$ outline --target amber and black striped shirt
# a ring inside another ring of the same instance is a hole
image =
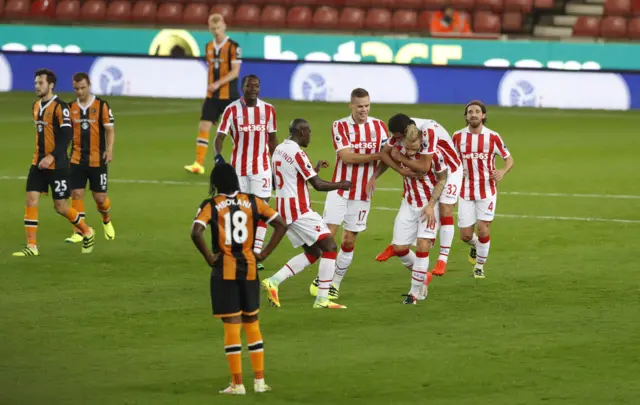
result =
[[[214,40],[207,43],[205,57],[208,64],[208,85],[212,84],[228,74],[231,70],[234,63],[241,63],[241,50],[238,44],[227,36],[220,44],[216,44]],[[234,100],[239,98],[238,85],[238,80],[237,78],[222,86],[215,92],[207,91],[207,98],[214,98],[224,100]]]
[[[205,200],[201,205],[194,221],[205,226],[211,225],[213,253],[221,253],[213,267],[216,274],[221,275],[224,280],[257,280],[257,264],[253,251],[256,229],[259,219],[268,223],[278,216],[277,212],[261,199],[251,195],[238,192],[232,195],[220,194],[210,199]]]
[[[72,101],[69,105],[73,127],[73,133],[71,163],[76,164],[86,165],[90,167],[100,167],[105,165],[103,156],[106,149],[106,135],[105,127],[115,124],[113,114],[107,102],[95,96],[92,101],[86,106],[81,106],[78,100]]]
[[[69,164],[67,152],[67,147],[70,139],[68,135],[71,126],[70,115],[67,105],[56,96],[53,96],[50,100],[43,104],[42,100],[37,101],[33,104],[32,111],[32,115],[36,131],[36,140],[35,150],[32,161],[32,165],[37,165],[43,158],[49,154],[53,155],[55,159],[53,163],[49,166],[50,170],[67,168]]]

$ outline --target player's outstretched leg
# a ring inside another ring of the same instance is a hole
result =
[[[432,274],[436,276],[441,276],[445,274],[450,250],[453,242],[455,231],[453,215],[453,206],[448,204],[439,204],[441,225],[439,233],[440,239],[440,253],[436,265],[432,271]]]
[[[110,200],[106,193],[94,193],[93,195],[96,206],[101,216],[104,230],[104,235],[106,240],[111,240],[115,239],[115,230],[113,226],[112,221],[110,216],[111,206]]]
[[[61,199],[59,200],[54,200],[54,206],[57,212],[68,219],[70,223],[81,230],[83,236],[82,247],[82,253],[91,253],[95,243],[94,233],[93,229],[88,226],[77,210],[72,207],[69,207],[65,199]]]
[[[276,273],[272,276],[261,281],[261,283],[263,288],[268,294],[267,298],[271,304],[276,307],[281,307],[278,294],[279,290],[279,285],[289,278],[294,276],[302,271],[308,266],[316,262],[322,253],[318,248],[316,253],[311,247],[304,246],[306,252],[298,255],[291,259]]]
[[[478,243],[478,236],[474,233],[475,224],[465,228],[460,228],[460,237],[462,241],[470,246],[470,252],[469,250],[468,260],[472,265],[476,265],[476,255],[477,257],[476,247]]]
[[[329,292],[335,271],[336,267],[337,247],[333,238],[329,233],[323,239],[316,242],[315,246],[319,247],[322,252],[319,266],[318,277],[318,288],[315,302],[312,308],[345,309],[346,306],[330,301],[329,296]]]
[[[80,188],[71,190],[71,205],[79,214],[81,218],[85,219],[84,196],[85,192],[84,188]],[[65,243],[79,243],[83,241],[82,232],[78,227],[74,226],[73,225],[73,234],[69,237],[65,239]]]

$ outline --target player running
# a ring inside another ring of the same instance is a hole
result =
[[[39,100],[32,105],[32,116],[36,131],[36,146],[26,184],[26,204],[24,220],[27,242],[27,246],[18,252],[14,252],[13,256],[24,257],[39,256],[36,237],[38,225],[38,205],[41,193],[47,193],[51,187],[53,201],[56,212],[65,217],[82,232],[82,253],[90,253],[94,246],[94,230],[88,226],[75,208],[69,207],[66,201],[70,194],[69,181],[69,158],[67,154],[67,148],[72,136],[71,120],[68,106],[52,93],[57,80],[55,74],[46,68],[35,71],[35,90]]]
[[[464,176],[459,203],[458,214],[458,225],[461,231],[461,240],[471,246],[469,260],[474,266],[473,277],[481,279],[485,278],[484,267],[488,256],[490,244],[490,226],[494,218],[497,201],[497,185],[513,167],[514,160],[499,134],[484,126],[486,119],[486,107],[480,100],[473,100],[465,106],[465,120],[468,126],[456,132],[453,137],[454,146],[462,158],[464,172]],[[502,169],[497,170],[495,164],[495,155],[500,155],[504,161],[504,165]],[[474,231],[477,222],[477,236]]]
[[[442,152],[442,148],[437,147],[432,155],[431,169],[426,173],[420,176],[413,174],[403,177],[404,185],[404,197],[394,223],[393,239],[392,243],[396,254],[401,260],[404,265],[412,270],[411,288],[403,304],[416,304],[418,300],[426,299],[428,292],[427,286],[429,282],[428,268],[429,264],[429,251],[436,237],[439,220],[439,200],[447,182],[448,172],[455,164],[449,156]],[[405,163],[399,163],[407,158],[413,161],[420,161],[426,149],[423,140],[422,133],[414,124],[407,126],[407,132],[403,143],[394,145],[391,155],[395,162],[405,167]],[[415,255],[410,249],[410,245],[416,242],[416,251]]]
[[[77,98],[69,104],[73,131],[70,176],[72,207],[78,211],[81,217],[85,218],[84,199],[85,190],[88,180],[98,211],[102,218],[105,239],[112,241],[115,237],[115,231],[110,217],[111,205],[107,192],[108,180],[108,164],[112,161],[115,136],[113,113],[108,103],[92,94],[89,76],[85,73],[75,73],[73,77],[73,85]],[[80,228],[74,227],[74,233],[65,241],[71,243],[77,243],[82,241],[82,234]]]
[[[239,98],[238,89],[238,80],[242,59],[240,46],[226,35],[226,24],[221,14],[216,13],[209,15],[208,22],[209,30],[215,38],[206,44],[205,57],[208,67],[208,82],[206,98],[203,102],[198,134],[196,142],[196,161],[192,164],[183,167],[186,171],[197,174],[205,174],[204,163],[208,147],[211,128],[217,123],[220,116],[227,106]]]
[[[444,275],[455,232],[453,216],[454,207],[458,200],[463,174],[460,168],[461,160],[446,129],[434,120],[426,119],[411,118],[403,114],[396,114],[389,119],[389,129],[393,136],[383,150],[384,163],[388,163],[388,157],[394,146],[402,144],[405,132],[410,125],[415,125],[422,134],[422,146],[424,150],[418,160],[413,160],[396,152],[398,162],[415,172],[426,173],[430,168],[433,156],[437,148],[446,156],[451,164],[444,191],[439,200],[440,214],[440,253],[435,267],[432,271],[434,275],[440,276]],[[379,261],[384,261],[395,255],[395,251],[391,245],[375,258]]]
[[[287,226],[282,218],[262,200],[253,196],[239,192],[238,178],[233,168],[225,163],[215,168],[210,177],[211,194],[218,194],[204,201],[199,208],[192,226],[191,237],[195,245],[212,269],[210,281],[211,300],[214,317],[221,318],[224,326],[224,347],[232,378],[230,386],[219,393],[238,395],[244,395],[246,390],[243,384],[241,352],[242,348],[241,329],[244,329],[253,370],[255,375],[254,384],[254,391],[259,393],[271,390],[264,380],[264,358],[263,341],[258,320],[260,297],[260,283],[258,279],[256,263],[265,259],[272,253],[287,231]],[[253,239],[258,220],[265,221],[275,227],[271,238],[262,252],[252,253]],[[211,225],[212,237],[212,252],[207,246],[203,233],[207,225]]]
[[[307,184],[308,181],[317,191],[350,190],[352,185],[350,181],[327,182],[319,178],[317,171],[328,166],[327,161],[319,161],[314,168],[302,148],[307,148],[311,139],[311,128],[305,119],[294,119],[289,126],[289,138],[276,148],[273,157],[273,164],[276,186],[276,204],[278,212],[284,217],[289,227],[287,235],[295,249],[302,246],[304,251],[287,262],[285,266],[271,277],[262,281],[263,288],[269,292],[268,299],[275,307],[281,307],[277,289],[281,283],[297,274],[320,258],[318,277],[319,285],[316,299],[313,307],[335,309],[347,307],[329,301],[328,295],[331,282],[334,274],[337,248],[333,237],[321,216],[312,210],[310,196]]]
[[[224,111],[222,120],[218,129],[214,144],[216,165],[225,161],[221,155],[225,137],[230,134],[233,144],[233,148],[230,164],[234,167],[239,178],[241,192],[255,195],[268,202],[272,191],[272,175],[270,157],[278,143],[276,134],[277,130],[276,112],[274,106],[258,98],[260,90],[260,79],[254,75],[248,75],[243,78],[242,83],[243,97],[229,105]],[[255,237],[255,252],[261,252],[267,229],[265,222],[259,221]],[[258,269],[262,270],[264,266],[259,264]]]
[[[352,91],[350,100],[351,116],[333,122],[333,145],[337,155],[336,164],[332,181],[337,182],[348,180],[352,185],[349,190],[340,190],[329,192],[326,199],[323,218],[334,238],[340,226],[343,226],[342,244],[336,260],[336,268],[329,294],[330,299],[338,298],[340,285],[352,261],[357,235],[366,229],[367,219],[370,211],[371,194],[367,192],[367,186],[377,168],[381,150],[388,138],[387,128],[383,121],[369,116],[370,106],[370,95],[365,89],[357,88]],[[319,284],[317,277],[310,287],[310,293],[316,296]]]

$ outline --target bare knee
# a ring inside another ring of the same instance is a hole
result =
[[[348,231],[344,230],[343,233],[342,237],[341,248],[344,250],[350,251],[354,250],[357,234],[356,232]]]
[[[478,221],[478,236],[480,237],[484,237],[489,236],[490,232],[490,228],[491,222],[485,221]]]
[[[439,214],[440,218],[449,217],[453,216],[453,205],[449,204],[439,204]]]
[[[72,190],[72,199],[75,200],[80,200],[84,199],[84,189],[74,189],[76,190]]]
[[[460,233],[460,237],[463,242],[469,242],[473,239],[474,227],[472,226],[473,227],[461,228]]]
[[[68,208],[66,201],[67,200],[54,200],[54,208],[58,214],[64,216],[67,214]]]
[[[257,321],[258,319],[258,315],[244,315],[244,313],[241,317],[242,323],[247,324],[253,323]]]
[[[430,248],[432,244],[432,239],[427,239],[421,238],[417,240],[416,249],[417,252],[429,252]]]
[[[37,207],[39,202],[40,194],[35,192],[28,192],[26,198],[26,206],[29,207]]]
[[[93,196],[94,200],[96,203],[96,204],[100,205],[104,204],[107,196],[106,193],[94,193]]]
[[[199,127],[199,131],[201,132],[205,132],[209,133],[212,127],[212,123],[209,121],[200,121]]]
[[[394,249],[394,250],[396,253],[397,254],[407,252],[409,249],[409,245],[393,245]]]

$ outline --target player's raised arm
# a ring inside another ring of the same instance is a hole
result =
[[[212,220],[212,213],[210,200],[206,200],[199,208],[191,229],[191,239],[196,247],[202,255],[209,266],[213,265],[217,259],[218,255],[212,253],[207,244],[203,234],[207,226]]]

